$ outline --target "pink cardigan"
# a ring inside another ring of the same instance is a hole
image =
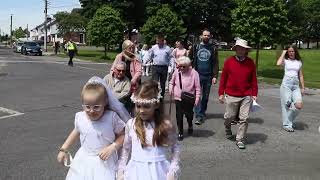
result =
[[[200,99],[201,93],[201,88],[200,84],[199,75],[197,71],[190,67],[190,69],[186,72],[182,73],[181,77],[182,81],[182,88],[184,92],[187,92],[195,94],[196,97],[195,102],[196,106],[198,104]],[[181,101],[181,93],[179,77],[179,71],[180,70],[176,69],[173,74],[172,78],[170,82],[169,87],[170,94],[172,94],[174,95],[174,99],[177,100]]]
[[[136,57],[130,64],[130,72],[132,77],[131,82],[132,84],[136,84],[137,82],[141,77],[142,73],[141,67],[141,63]],[[111,73],[112,73],[117,63],[122,60],[122,55],[123,57],[122,53],[121,53],[117,55],[115,59],[111,68]]]

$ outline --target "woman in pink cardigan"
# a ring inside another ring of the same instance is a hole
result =
[[[139,60],[137,55],[134,54],[135,47],[134,43],[129,40],[125,40],[122,45],[122,47],[123,51],[119,54],[116,57],[111,68],[111,72],[112,74],[115,67],[118,63],[119,61],[123,61],[127,66],[127,70],[126,68],[125,74],[131,81],[131,91],[133,92],[137,89],[139,84],[140,84],[141,74],[142,76],[141,64],[140,60]]]
[[[182,56],[176,60],[177,66],[178,68],[174,72],[170,84],[169,90],[171,95],[173,95],[175,100],[176,106],[176,118],[178,129],[179,129],[178,140],[181,141],[183,140],[183,116],[185,115],[187,119],[188,125],[188,134],[192,136],[193,130],[193,126],[192,122],[193,118],[193,109],[199,102],[201,94],[201,90],[198,72],[194,70],[191,66],[191,61],[187,56]],[[182,98],[182,92],[190,93],[190,94],[194,95],[194,102],[188,101]],[[179,83],[181,78],[181,84]]]

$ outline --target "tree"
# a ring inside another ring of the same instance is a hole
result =
[[[120,13],[116,10],[108,6],[104,6],[97,10],[97,11],[92,20],[91,19],[88,25],[88,37],[93,45],[99,46],[103,46],[105,50],[105,59],[107,51],[109,45],[116,45],[118,42],[122,40],[124,27],[124,23],[123,23],[121,18],[120,17]]]
[[[185,34],[186,30],[183,26],[183,22],[182,20],[178,18],[177,14],[172,11],[171,10],[168,5],[163,5],[156,13],[155,15],[150,17],[146,22],[142,28],[141,31],[143,35],[146,42],[146,43],[151,44],[154,37],[158,34],[162,34],[166,36],[166,40],[171,43],[175,41],[176,39],[180,37],[181,38]]]
[[[84,31],[87,25],[88,20],[86,18],[75,12],[71,13],[65,12],[57,12],[54,16],[55,19],[57,23],[58,33],[61,36],[67,36],[71,34],[69,33],[75,32]]]
[[[190,35],[195,33],[200,34],[200,31],[205,28],[209,29],[216,39],[227,41],[231,41],[232,38],[231,33],[231,11],[235,6],[234,0],[178,0],[174,1],[170,0],[160,0],[156,1],[152,0],[146,0],[146,13],[148,17],[157,13],[155,12],[160,8],[162,4],[168,4],[179,17],[181,17],[184,23],[184,27],[186,27],[186,41]]]
[[[291,31],[288,27],[287,10],[285,9],[285,5],[283,1],[279,0],[262,0],[238,0],[237,3],[238,7],[232,11],[232,17],[233,21],[232,26],[232,30],[235,36],[240,37],[247,40],[256,45],[257,50],[256,59],[256,66],[258,70],[259,49],[261,46],[270,45],[274,43],[280,43],[286,40]]]
[[[295,42],[298,43],[298,42],[303,40],[305,36],[308,36],[304,30],[304,29],[306,22],[306,11],[303,5],[303,1],[305,0],[289,0],[285,2],[288,10],[288,15],[287,15],[290,26],[290,27],[292,30],[292,32],[288,40],[291,42]]]
[[[145,0],[79,0],[82,7],[83,8],[82,13],[85,17],[90,18],[92,18],[97,9],[104,5],[107,5],[119,11],[120,14],[125,23],[130,37],[132,29],[139,29],[144,24],[146,19],[145,12]]]
[[[26,33],[25,32],[22,28],[23,27],[19,27],[19,28],[14,30],[13,32],[13,36],[17,39],[21,38],[25,38],[26,37]]]
[[[320,32],[320,0],[305,0],[303,1],[301,0],[303,4],[303,6],[305,10],[305,23],[304,30],[305,34],[304,38],[308,43],[308,49],[310,41],[316,41],[317,43],[317,48],[319,48]]]

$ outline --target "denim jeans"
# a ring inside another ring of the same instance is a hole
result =
[[[211,76],[204,76],[199,74],[200,80],[201,91],[201,95],[202,95],[200,103],[195,108],[195,113],[197,118],[203,118],[205,115],[207,108],[207,106],[209,98],[211,88],[212,78]]]
[[[283,127],[285,127],[292,128],[293,124],[293,122],[298,114],[298,109],[296,109],[294,104],[300,102],[302,102],[302,98],[300,89],[299,85],[299,81],[298,77],[292,77],[284,76],[281,87],[280,86],[281,105],[282,113]]]

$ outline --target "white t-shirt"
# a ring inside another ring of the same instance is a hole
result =
[[[292,60],[286,59],[285,58],[284,63],[285,76],[294,77],[298,76],[299,71],[302,66],[302,62],[298,60]]]

